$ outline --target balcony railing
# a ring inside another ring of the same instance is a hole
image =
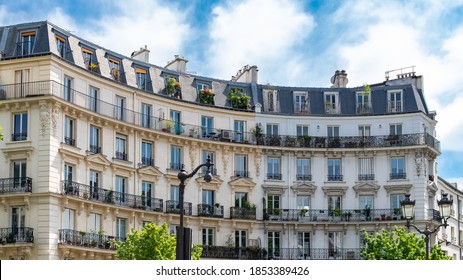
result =
[[[89,152],[93,154],[97,154],[101,153],[101,147],[96,145],[90,145],[89,148]]]
[[[251,209],[239,207],[230,207],[230,218],[233,219],[242,219],[255,220],[256,218],[256,209]]]
[[[329,181],[343,181],[343,175],[327,175],[328,182]]]
[[[166,213],[169,213],[180,214],[180,206],[179,201],[169,200],[167,200],[166,203]],[[192,203],[188,202],[184,202],[184,215],[192,215]]]
[[[297,174],[296,176],[296,180],[301,181],[312,181],[312,175],[308,174]]]
[[[75,142],[76,140],[72,138],[68,137],[65,137],[64,140],[65,140],[65,144],[72,146],[75,146]]]
[[[170,169],[173,170],[181,170],[181,166],[182,164],[178,162],[171,162],[170,165]]]
[[[115,155],[116,157],[114,158],[121,160],[125,160],[126,162],[127,158],[127,153],[123,152],[117,152],[116,150]]]
[[[203,249],[201,257],[204,258],[230,259],[251,260],[261,260],[266,258],[266,250],[261,248],[249,247],[238,247],[216,246],[207,246],[203,245]]]
[[[143,164],[141,165],[150,166],[154,166],[154,159],[145,157],[142,157],[141,163]]]
[[[119,192],[102,188],[94,187],[70,181],[62,181],[62,193],[66,195],[88,200],[128,207],[150,211],[163,212],[163,200],[161,199],[150,197],[136,195]]]
[[[59,229],[58,234],[59,232],[58,243],[62,244],[74,246],[96,248],[103,249],[116,250],[115,242],[120,241],[125,241],[125,238],[99,234],[97,233],[80,231],[68,229]]]
[[[247,171],[239,170],[235,170],[234,173],[234,177],[249,178],[249,172]]]
[[[1,178],[0,181],[0,194],[11,193],[19,193],[32,192],[32,178],[28,177],[18,177],[16,178]]]
[[[274,173],[267,173],[267,179],[272,180],[282,180],[282,174]]]
[[[402,173],[390,173],[390,178],[391,180],[406,179],[406,173],[400,172]]]
[[[387,135],[382,135],[365,137],[361,136],[344,136],[336,137],[335,142],[331,138],[319,136],[315,137],[301,137],[290,135],[257,135],[247,132],[236,132],[227,128],[210,129],[210,133],[205,134],[201,133],[189,133],[192,131],[201,131],[201,126],[181,123],[182,129],[176,130],[176,134],[187,137],[196,137],[211,141],[224,141],[245,144],[279,147],[308,148],[312,148],[316,149],[321,148],[377,148],[395,146],[417,146],[426,145],[440,152],[440,142],[431,135],[426,133],[419,133],[398,135],[393,140]],[[0,85],[0,100],[4,99],[8,100],[41,96],[55,96],[65,100],[64,85],[54,81],[41,81],[36,82]],[[143,128],[143,122],[146,122],[146,116],[138,112],[129,110],[125,108],[117,110],[115,105],[99,99],[98,114],[113,119],[117,119],[119,112],[125,117],[120,121],[133,125],[137,125]],[[84,93],[71,89],[74,98],[72,100],[75,106],[91,111],[94,105],[90,103],[90,96]],[[153,116],[149,116],[152,127],[147,130],[166,131],[167,121]]]
[[[336,222],[343,221],[347,222],[376,221],[382,221],[401,220],[403,219],[400,208],[390,209],[368,209],[346,209],[340,210],[318,209],[264,209],[264,220],[275,221],[286,221],[309,222]]]
[[[224,206],[222,205],[214,206],[216,205],[203,204],[199,204],[197,205],[198,209],[198,216],[211,217],[223,218],[224,216]]]
[[[358,180],[361,181],[368,181],[375,180],[375,174],[359,174],[358,176]]]
[[[373,109],[371,105],[372,104],[367,103],[365,104],[357,104],[356,109],[356,113],[359,114],[369,114],[373,113]]]
[[[1,238],[0,244],[9,243],[33,243],[34,239],[33,228],[25,227],[15,227],[11,228],[0,228],[0,240]]]
[[[28,136],[27,132],[24,132],[20,133],[16,133],[12,134],[11,142],[12,141],[25,141],[27,140],[27,136]]]

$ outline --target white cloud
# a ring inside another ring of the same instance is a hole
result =
[[[457,184],[457,188],[462,191],[463,191],[463,177],[460,177],[456,178],[445,178],[443,179],[450,183],[455,183]]]
[[[301,43],[311,31],[314,25],[312,16],[305,14],[299,4],[292,1],[247,0],[239,3],[231,2],[222,6],[216,6],[213,10],[213,18],[210,24],[210,33],[211,43],[208,51],[210,55],[208,59],[211,63],[211,72],[217,77],[228,79],[233,75],[244,65],[257,65],[261,71],[272,77],[271,73],[283,69],[291,59],[294,46]],[[290,73],[296,76],[297,73]]]

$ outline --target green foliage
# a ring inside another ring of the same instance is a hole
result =
[[[366,84],[363,86],[364,90],[364,94],[367,95],[371,93],[371,87],[367,84]]]
[[[140,231],[133,229],[129,233],[125,242],[120,241],[116,243],[116,258],[120,260],[174,260],[176,257],[175,253],[176,247],[176,239],[175,235],[171,234],[166,223],[160,226],[153,223],[149,223]]]
[[[198,244],[193,244],[192,253],[192,260],[200,260],[200,258],[202,254],[203,249],[202,245]]]
[[[199,95],[199,97],[200,103],[214,105],[214,94],[211,89],[208,89],[204,90],[200,90]]]
[[[1,132],[3,128],[4,127],[0,126],[0,141],[3,141],[3,133]]]
[[[230,103],[233,108],[246,109],[249,107],[250,103],[251,97],[244,94],[242,89],[240,88],[231,88],[230,91],[229,100],[230,98]]]
[[[381,233],[377,233],[373,236],[369,236],[367,232],[363,232],[366,245],[361,248],[360,254],[362,259],[369,260],[424,260],[426,256],[424,236],[419,237],[414,233],[408,233],[402,228],[395,227],[393,230],[389,231],[383,229]],[[436,260],[451,259],[445,256],[439,245],[434,245],[430,255],[430,259]]]

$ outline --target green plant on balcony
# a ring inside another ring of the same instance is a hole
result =
[[[369,95],[371,92],[371,88],[368,84],[364,84],[363,89],[363,94],[365,95]]]
[[[256,205],[255,204],[251,204],[249,201],[245,200],[242,204],[243,208],[251,210],[255,210],[256,209]]]
[[[250,105],[250,103],[251,97],[244,94],[242,89],[238,88],[231,88],[230,91],[229,97],[231,106],[234,108],[241,109],[248,109]]]
[[[107,191],[105,198],[105,202],[108,203],[114,203],[114,192],[111,186],[111,189]]]
[[[340,209],[334,209],[333,212],[334,216],[337,217],[341,217],[342,215],[342,210]]]
[[[308,210],[309,209],[304,208],[299,211],[299,216],[305,216],[307,214]]]
[[[180,92],[181,86],[179,82],[174,78],[169,78],[167,82],[166,89],[167,87],[167,93],[169,96],[179,98],[180,96]]]
[[[299,145],[302,147],[310,147],[311,137],[310,135],[302,135],[297,137]]]
[[[88,69],[94,72],[97,71],[98,67],[98,64],[96,63],[90,63],[88,67],[90,68]]]
[[[215,95],[211,89],[203,89],[199,91],[199,99],[200,103],[205,104],[214,105],[214,97]]]

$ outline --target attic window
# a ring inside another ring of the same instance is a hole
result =
[[[34,31],[27,31],[29,32],[25,32],[21,33],[21,40],[20,45],[21,49],[20,50],[22,55],[28,55],[32,53],[35,41],[36,36],[36,32]]]
[[[90,48],[82,46],[81,48],[84,61],[84,66],[85,64],[86,69],[93,71],[97,71],[98,69],[98,64],[94,50]]]
[[[108,58],[109,65],[110,69],[110,73],[112,78],[117,81],[120,81],[120,61],[113,58]]]
[[[67,50],[66,49],[66,38],[55,34],[56,41],[57,47],[58,52],[60,56],[64,58]]]
[[[136,79],[136,83],[138,88],[142,90],[146,90],[147,88],[147,70],[142,68],[136,67],[135,69]]]

